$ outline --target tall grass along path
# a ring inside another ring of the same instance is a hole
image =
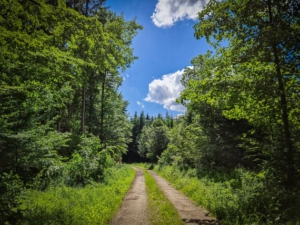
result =
[[[133,182],[129,191],[126,196],[120,209],[110,225],[150,225],[148,218],[147,211],[147,195],[144,176],[143,171],[137,168],[133,168],[136,170],[136,176]],[[159,176],[153,171],[147,171],[152,175],[155,180],[157,184],[164,193],[168,200],[172,203],[174,207],[178,212],[180,216],[182,221],[186,224],[191,225],[203,224],[214,225],[218,224],[218,220],[210,216],[209,216],[208,212],[198,207],[189,199],[170,185],[166,180]]]

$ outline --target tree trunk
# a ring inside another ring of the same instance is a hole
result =
[[[89,84],[90,87],[89,88],[90,92],[89,90],[89,121],[88,125],[89,129],[89,133],[92,133],[92,123],[93,117],[94,101],[93,95],[94,89],[94,85],[93,81],[94,77],[92,76],[91,76]]]
[[[103,143],[104,137],[104,109],[105,93],[105,88],[106,74],[106,70],[103,75],[102,83],[101,98],[101,110],[100,127],[100,139]]]
[[[85,132],[85,96],[86,98],[85,93],[85,87],[86,89],[85,85],[83,85],[82,90],[82,106],[81,121],[81,133],[84,134]]]
[[[282,116],[284,132],[285,142],[287,150],[286,157],[287,169],[287,188],[290,188],[294,186],[295,182],[295,174],[296,170],[295,168],[294,161],[293,144],[291,138],[290,126],[289,124],[288,115],[287,102],[286,98],[285,89],[281,72],[280,64],[280,60],[278,55],[278,51],[277,49],[278,45],[276,43],[272,43],[272,49],[274,56],[274,61],[276,68],[276,74],[278,81],[278,88],[280,95],[280,104]],[[273,17],[271,7],[271,2],[272,1],[268,0],[268,8],[270,20],[270,23],[271,27],[274,27],[273,21]]]
[[[59,116],[57,120],[57,131],[60,132],[61,132],[61,120],[62,114],[62,110],[60,107],[59,112]]]
[[[68,112],[68,119],[67,130],[70,131],[71,131],[70,126],[71,125],[72,111],[70,100],[70,96],[69,95],[68,106],[67,104]]]
[[[288,113],[286,95],[282,77],[280,69],[278,53],[277,52],[277,47],[278,46],[274,45],[272,47],[275,58],[276,72],[277,77],[278,81],[278,86],[280,94],[280,102],[282,114],[282,118],[283,122],[285,139],[287,150],[287,167],[288,165],[287,183],[288,187],[293,187],[295,183],[295,167],[294,163],[293,144],[291,139],[290,124],[289,126]]]
[[[84,134],[85,132],[85,113],[86,97],[86,88],[85,83],[82,88],[82,107],[81,124],[81,133]],[[88,8],[89,0],[86,0],[86,4],[85,15],[87,18],[88,14]]]

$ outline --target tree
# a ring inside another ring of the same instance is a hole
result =
[[[154,120],[152,124],[149,126],[144,126],[141,136],[138,142],[138,144],[139,152],[141,156],[149,158],[152,162],[157,162],[160,156],[165,149],[166,149],[169,142],[168,132],[168,128],[164,125],[163,120],[158,118]]]
[[[2,1],[1,6],[1,15],[4,19],[0,21],[1,33],[0,37],[1,47],[0,62],[1,86],[1,100],[0,104],[3,127],[0,137],[2,145],[0,152],[6,162],[0,172],[13,170],[13,173],[19,174],[24,183],[32,180],[37,173],[49,167],[51,163],[44,164],[37,162],[48,154],[55,159],[59,155],[50,153],[54,148],[59,151],[65,141],[58,141],[58,135],[52,132],[54,128],[60,131],[60,123],[54,125],[61,116],[59,112],[63,107],[72,91],[71,85],[74,81],[75,77],[74,65],[80,65],[85,64],[69,53],[69,49],[65,45],[66,38],[72,34],[72,27],[71,22],[77,22],[81,19],[74,12],[68,12],[59,1],[59,10],[53,10],[53,7],[43,2],[38,3],[30,1]],[[60,19],[70,13],[67,20]],[[49,150],[45,150],[45,144],[49,145]],[[41,140],[47,140],[43,146]],[[54,143],[61,143],[60,148]]]
[[[173,119],[174,120],[172,115],[170,116],[167,110],[166,112],[165,119],[165,123],[167,127],[171,129],[172,128],[173,128],[174,123]]]
[[[93,159],[86,168],[95,166],[101,171],[115,159],[119,159],[126,150],[126,145],[130,140],[130,132],[131,126],[127,119],[126,109],[128,102],[124,100],[118,89],[122,81],[120,72],[125,69],[136,59],[130,46],[132,40],[141,26],[137,24],[136,20],[125,21],[123,15],[119,16],[112,12],[108,12],[103,5],[104,1],[83,1],[47,0],[35,1],[5,0],[0,2],[0,176],[9,174],[20,183],[27,187],[40,183],[36,188],[45,188],[59,180],[63,182],[63,176],[68,172],[69,164],[79,155],[85,160],[79,160],[75,163],[88,163],[89,157]],[[87,143],[92,143],[94,150],[80,155]],[[89,173],[85,177],[91,177]],[[104,157],[99,160],[100,155]]]
[[[141,111],[140,115],[138,116],[137,112],[135,112],[133,117],[130,121],[130,122],[132,126],[131,135],[132,133],[132,139],[130,143],[128,145],[128,151],[126,155],[124,153],[123,157],[123,160],[126,162],[142,162],[146,160],[146,159],[141,157],[141,156],[138,152],[138,141],[140,138],[143,128],[146,124],[147,123],[146,118],[144,114],[144,111]]]
[[[197,82],[202,83],[200,88],[206,97],[201,97],[211,104],[222,104],[223,112],[226,117],[238,119],[244,118],[257,127],[263,128],[265,132],[269,134],[269,143],[273,143],[274,155],[284,160],[285,166],[281,166],[275,160],[268,165],[275,169],[278,179],[279,177],[288,189],[295,185],[296,167],[295,159],[297,158],[295,149],[299,140],[295,135],[300,131],[296,117],[300,115],[292,109],[298,90],[299,66],[299,11],[300,5],[298,1],[282,1],[272,0],[251,1],[247,0],[239,1],[228,0],[226,1],[210,1],[205,10],[199,13],[199,23],[194,26],[196,38],[206,37],[209,42],[216,48],[216,55],[211,57],[208,55],[204,58],[196,60],[195,69],[199,68],[204,75],[213,79],[209,81],[205,80],[210,88],[203,88],[204,80]],[[228,46],[222,47],[221,42],[227,40]],[[206,70],[210,66],[210,71]]]

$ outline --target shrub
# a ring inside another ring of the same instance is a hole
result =
[[[110,168],[104,171],[104,183],[93,183],[88,185],[83,188],[60,187],[52,188],[44,192],[35,190],[28,191],[26,197],[22,202],[21,207],[24,217],[20,224],[37,225],[47,224],[76,225],[87,224],[91,225],[96,224],[108,224],[116,212],[130,186],[134,176],[135,171],[127,166],[119,166]]]
[[[181,191],[197,203],[208,210],[220,220],[222,220],[222,224],[252,224],[256,223],[273,224],[282,224],[291,221],[291,224],[296,224],[300,218],[286,218],[284,215],[284,211],[289,210],[283,208],[279,193],[274,194],[275,188],[272,191],[266,183],[266,174],[250,172],[243,169],[237,169],[233,172],[231,174],[219,173],[204,175],[198,178],[195,170],[181,171],[173,167],[168,166],[164,167],[160,167],[156,166],[155,169],[158,173],[172,183],[174,187]],[[293,209],[299,208],[300,200]]]
[[[19,208],[18,210],[19,203],[19,199],[23,189],[22,188],[22,183],[17,175],[15,175],[11,173],[3,173],[0,177],[0,207],[1,205],[0,212],[0,224],[13,224],[17,222],[21,217],[21,214]]]

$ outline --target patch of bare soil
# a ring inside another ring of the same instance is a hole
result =
[[[198,207],[188,198],[169,184],[166,180],[159,176],[154,172],[149,170],[148,172],[153,176],[156,182],[170,202],[174,205],[175,208],[178,212],[182,220],[185,224],[192,225],[198,225],[203,224],[212,225],[219,224],[217,220],[217,219],[214,218],[209,216],[209,213],[205,210]]]
[[[120,208],[117,214],[111,223],[111,225],[148,225],[147,204],[148,201],[146,189],[145,179],[143,171],[137,168],[133,168],[136,170],[136,174],[130,189],[126,195]]]

